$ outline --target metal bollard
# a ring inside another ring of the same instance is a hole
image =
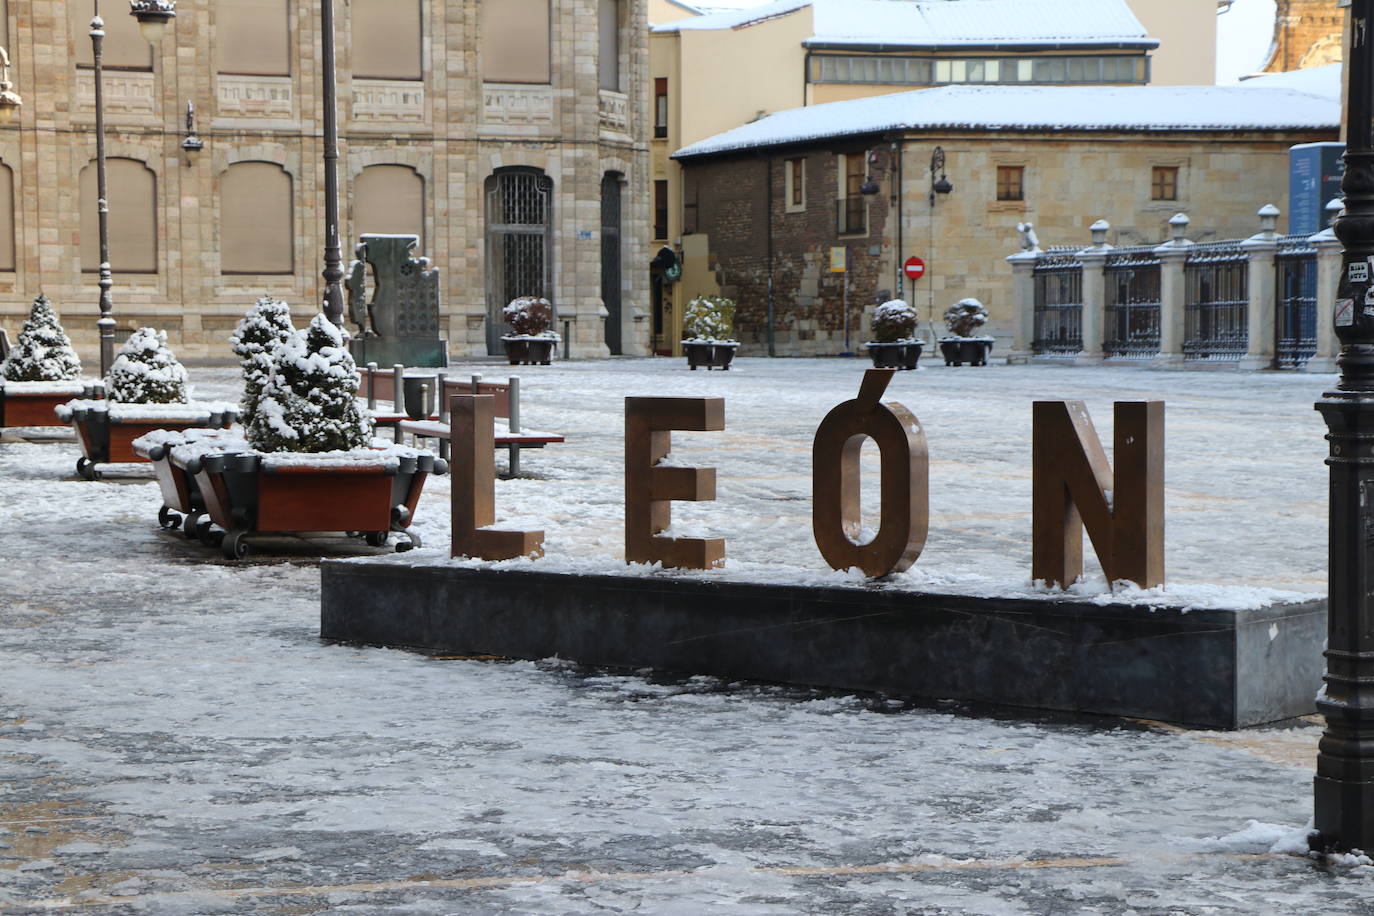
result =
[[[367,380],[367,405],[369,410],[375,412],[377,406],[376,383],[377,362],[370,362],[366,364]]]

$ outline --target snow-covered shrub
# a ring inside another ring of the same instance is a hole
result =
[[[117,352],[106,381],[108,398],[113,401],[125,403],[156,404],[187,403],[187,372],[166,344],[166,332],[150,328],[138,328]]]
[[[47,297],[41,293],[33,302],[29,319],[24,323],[8,356],[0,365],[0,377],[10,381],[63,381],[77,378],[81,370],[80,362]]]
[[[553,318],[552,304],[546,299],[538,297],[518,297],[503,308],[503,316],[512,328],[514,336],[542,337],[557,337],[556,333],[550,330]]]
[[[240,321],[235,331],[229,339],[233,351],[240,359],[244,381],[244,393],[241,403],[240,418],[245,428],[251,425],[263,387],[272,369],[271,355],[273,350],[293,338],[296,332],[291,322],[288,304],[283,301],[269,297],[261,297]]]
[[[906,341],[913,338],[916,330],[918,318],[916,310],[902,299],[894,299],[880,304],[875,310],[872,320],[872,329],[876,341],[886,343]]]
[[[986,307],[976,298],[966,298],[958,301],[944,313],[944,319],[951,336],[965,338],[972,337],[977,330],[986,323],[988,315]]]
[[[362,448],[369,444],[373,422],[360,411],[355,399],[361,380],[353,359],[344,346],[341,331],[322,314],[315,316],[306,332],[295,332],[289,340],[271,350],[271,371],[263,384],[252,423],[248,429],[248,441],[261,452],[302,452],[311,453]]]
[[[720,296],[697,296],[688,303],[683,314],[683,339],[687,341],[732,341],[733,322],[736,306],[735,300]]]

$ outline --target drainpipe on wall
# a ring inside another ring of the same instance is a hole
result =
[[[773,228],[773,187],[771,182],[772,166],[772,155],[764,158],[765,172],[766,202],[765,218],[766,222],[767,315],[766,322],[766,334],[768,357],[776,357],[774,331],[775,313],[774,290],[774,251]]]
[[[895,150],[895,173],[892,198],[895,202],[897,227],[896,232],[896,250],[894,254],[895,282],[896,298],[905,299],[904,280],[905,282],[904,267],[905,254],[904,247],[902,207],[904,194],[902,177],[903,157],[903,138],[899,137],[893,143],[891,149]]]

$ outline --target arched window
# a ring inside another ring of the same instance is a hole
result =
[[[107,1],[101,15],[104,25],[105,37],[102,44],[102,65],[111,69],[148,70],[152,68],[152,46],[141,36],[136,19],[129,13],[128,4],[116,4]],[[94,63],[90,29],[90,23],[95,14],[95,0],[70,0],[66,5],[70,34],[76,54],[76,64],[80,67],[93,67]]]
[[[294,270],[293,194],[291,177],[279,164],[251,161],[232,164],[222,175],[220,185],[221,272],[225,274],[291,274]]]
[[[107,182],[109,217],[110,262],[115,273],[157,273],[157,253],[156,176],[143,162],[125,158],[108,158],[107,163]],[[93,161],[82,169],[80,177],[81,205],[80,260],[83,273],[95,273],[99,268],[98,199],[96,165]]]
[[[13,170],[7,165],[0,163],[0,271],[11,272],[16,270],[15,218],[13,193],[14,189]]]
[[[353,75],[362,78],[418,80],[422,79],[422,31],[421,0],[351,0]]]
[[[352,230],[355,242],[361,234],[412,234],[420,238],[419,250],[425,253],[425,183],[423,177],[410,167],[401,165],[375,165],[364,168],[355,181],[353,194],[354,208]]]
[[[288,0],[222,0],[214,6],[216,20],[214,32],[218,53],[217,68],[219,73],[234,75],[290,76],[289,29]]]
[[[551,78],[549,0],[482,0],[480,17],[482,65],[483,80],[487,82],[531,83],[549,83]]]

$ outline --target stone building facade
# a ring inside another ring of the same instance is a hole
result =
[[[1274,35],[1269,58],[1260,72],[1277,73],[1322,66],[1343,60],[1342,45],[1342,33],[1344,25],[1344,11],[1336,0],[1276,0]]]
[[[1042,246],[1081,245],[1090,223],[1106,218],[1112,245],[1159,244],[1170,237],[1169,219],[1179,212],[1194,218],[1189,237],[1196,241],[1245,237],[1254,231],[1256,209],[1267,203],[1287,207],[1289,146],[1337,139],[1339,102],[1280,89],[1138,87],[1093,89],[937,89],[911,94],[921,107],[891,96],[884,110],[867,100],[851,119],[840,105],[819,117],[814,108],[785,112],[682,149],[684,270],[679,284],[690,295],[719,293],[737,299],[736,330],[745,354],[767,353],[770,339],[776,355],[832,355],[859,349],[874,304],[890,297],[903,298],[919,309],[924,337],[943,333],[942,314],[955,300],[975,296],[990,309],[989,333],[1009,345],[1014,325],[1012,278],[1002,258],[1020,245],[1017,223],[1031,222]],[[925,262],[925,275],[914,282],[903,277],[902,264],[913,254]],[[845,249],[847,272],[831,272],[832,250]],[[857,179],[873,179],[878,193],[856,195]],[[939,175],[953,185],[949,193],[932,193]],[[938,176],[930,168],[937,147],[945,156]],[[1299,109],[1298,121],[1280,124]]]
[[[648,225],[646,0],[335,0],[342,226],[345,260],[362,232],[412,233],[421,237],[419,251],[442,270],[441,307],[452,354],[473,355],[496,351],[501,306],[514,295],[543,294],[552,300],[574,357],[647,352]],[[166,37],[150,48],[124,4],[105,0],[105,90],[116,335],[145,324],[164,328],[181,355],[224,357],[227,334],[256,296],[279,296],[302,318],[319,308],[324,230],[320,0],[181,0]],[[9,0],[0,3],[1,39],[14,61],[11,77],[25,101],[16,123],[0,129],[0,327],[17,325],[39,291],[51,296],[83,356],[93,357],[97,313],[94,87],[89,36],[94,0]],[[183,150],[188,102],[203,150]]]

